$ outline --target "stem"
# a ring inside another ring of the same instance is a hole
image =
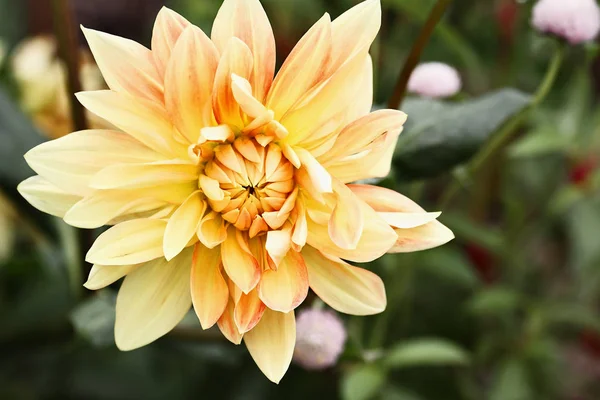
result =
[[[404,65],[397,82],[392,95],[388,103],[388,108],[395,109],[399,108],[406,94],[407,85],[410,77],[413,71],[420,59],[421,54],[426,46],[437,24],[445,12],[452,0],[438,0],[432,9],[417,39],[414,43],[409,55]]]
[[[545,77],[536,91],[529,105],[523,110],[515,115],[504,124],[501,128],[472,160],[465,168],[468,176],[472,176],[475,172],[483,166],[487,160],[504,148],[506,144],[511,141],[518,128],[532,110],[540,104],[546,97],[550,91],[555,81],[564,57],[564,45],[559,45],[547,70]],[[446,208],[460,190],[461,186],[460,182],[455,179],[444,193],[440,201],[440,209]]]

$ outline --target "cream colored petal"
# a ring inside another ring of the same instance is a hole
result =
[[[391,253],[399,253],[419,251],[429,249],[440,246],[450,241],[455,237],[452,231],[438,221],[433,221],[423,225],[409,229],[395,229],[398,238],[396,244],[388,251]]]
[[[220,330],[227,339],[238,346],[241,342],[243,335],[239,331],[235,323],[234,318],[234,310],[235,304],[233,299],[229,297],[229,301],[224,312],[223,313],[217,323]]]
[[[292,244],[291,239],[292,232],[291,231],[291,225],[287,229],[275,230],[270,230],[267,234],[265,249],[269,256],[276,266],[280,266],[279,265],[290,249]]]
[[[201,192],[197,191],[190,195],[173,214],[169,219],[165,230],[163,244],[164,255],[167,260],[171,260],[181,252],[195,235],[199,224],[207,207],[206,202],[202,199]]]
[[[233,73],[231,76],[231,87],[234,98],[242,111],[252,118],[261,119],[262,116],[268,114],[268,112],[264,105],[252,94],[252,87],[248,80]],[[272,113],[269,118],[273,118]]]
[[[24,157],[32,169],[54,185],[69,193],[83,196],[91,193],[93,190],[89,188],[90,179],[101,169],[116,163],[131,163],[153,161],[160,159],[160,155],[124,133],[100,130],[90,130],[86,131],[75,132],[58,139],[40,144],[26,153]]]
[[[220,59],[216,74],[212,96],[212,103],[216,121],[219,123],[228,124],[243,128],[244,124],[242,118],[239,106],[232,92],[232,73],[245,79],[250,79],[252,74],[253,64],[253,58],[252,53],[246,44],[236,37],[232,37],[224,51]]]
[[[87,280],[83,286],[90,290],[96,290],[101,289],[115,282],[133,271],[144,264],[136,264],[132,265],[122,265],[114,266],[94,265],[91,269]]]
[[[197,230],[197,235],[201,243],[205,246],[212,249],[226,240],[227,236],[227,231],[224,221],[219,213],[211,211],[202,218]]]
[[[212,91],[219,58],[219,54],[210,39],[198,28],[190,25],[181,35],[174,48],[165,75],[165,105],[177,130],[192,143],[196,143],[200,135],[200,129],[211,124],[212,117]]]
[[[358,184],[350,184],[346,186],[377,212],[393,212],[416,213],[425,213],[426,211],[416,203],[407,197],[390,189],[372,185]]]
[[[340,312],[355,315],[370,315],[382,312],[386,306],[386,296],[384,284],[378,276],[367,270],[352,266],[342,261],[328,258],[312,247],[306,246],[302,252],[307,268],[310,287],[323,301],[336,310]]]
[[[260,279],[261,273],[258,262],[249,249],[246,235],[232,226],[229,226],[227,233],[227,238],[221,245],[221,255],[225,271],[231,280],[245,293],[249,293],[257,284]]]
[[[182,183],[194,181],[198,180],[198,171],[197,166],[184,161],[176,161],[161,162],[142,164],[117,164],[103,169],[94,176],[90,183],[91,187],[97,189],[140,188]]]
[[[20,194],[33,206],[43,212],[59,217],[63,217],[70,208],[81,199],[81,196],[70,194],[62,190],[49,182],[45,179],[39,176],[33,176],[20,183],[17,188]]]
[[[154,219],[138,219],[120,223],[107,230],[98,237],[86,255],[86,261],[92,263],[104,265],[119,265],[136,264],[152,260],[163,256],[163,238],[166,227],[166,221]]]
[[[173,127],[163,106],[122,93],[106,90],[82,92],[76,94],[77,98],[88,110],[111,123],[152,149],[168,157],[187,157],[187,147],[176,141]]]
[[[296,340],[296,325],[293,311],[286,313],[281,313],[267,309],[263,315],[261,320],[256,327],[244,335],[244,341],[251,355],[258,366],[268,379],[275,383],[279,383],[290,365]]]
[[[82,28],[97,64],[108,86],[115,91],[125,93],[159,103],[163,102],[163,90],[162,81],[157,70],[150,50],[133,41],[90,29]]]
[[[132,350],[150,343],[172,330],[183,318],[190,308],[192,302],[190,292],[190,275],[192,260],[192,250],[188,249],[177,257],[169,262],[162,257],[146,264],[127,275],[119,291],[116,306],[115,341],[118,348],[122,350]]]
[[[332,184],[332,180],[331,176],[323,166],[307,151],[301,148],[294,148],[302,164],[302,169],[305,170],[309,177],[315,190],[316,190],[320,193],[333,193]]]
[[[161,77],[164,75],[174,47],[184,29],[190,25],[190,22],[176,12],[166,7],[162,7],[156,18],[153,30],[151,46],[152,50],[152,54],[158,72]]]
[[[234,314],[234,318],[237,328],[240,333],[246,333],[255,327],[259,322],[266,309],[265,304],[260,299],[257,290],[255,288],[247,294],[242,293],[235,306]]]
[[[336,180],[333,185],[336,196],[336,203],[328,224],[328,233],[333,242],[339,247],[345,249],[356,249],[362,234],[365,222],[364,223],[363,207],[359,198],[349,189],[343,184]]]
[[[221,273],[221,255],[219,249],[209,249],[201,244],[196,244],[193,257],[193,262],[191,274],[191,289],[193,305],[194,309],[203,329],[207,329],[211,327],[220,319],[226,308],[229,300],[229,291],[226,282]]]
[[[253,71],[250,81],[254,89],[253,94],[261,103],[265,99],[272,82],[275,68],[275,41],[270,23],[267,16],[258,0],[225,0],[222,5],[215,19],[212,30],[211,38],[220,52],[224,53],[231,38],[236,37],[240,39],[248,46],[253,56]]]
[[[325,14],[300,40],[289,55],[279,71],[271,88],[267,101],[267,107],[275,112],[276,119],[281,119],[291,107],[319,82],[325,79],[325,74],[328,68],[331,50],[331,23],[329,14]]]
[[[301,304],[308,294],[309,282],[305,263],[301,254],[291,250],[284,258],[276,270],[266,270],[263,274],[261,280],[258,285],[258,292],[261,300],[272,310],[283,312],[288,312],[293,310]]]
[[[391,212],[379,212],[378,215],[384,219],[389,225],[395,228],[409,229],[424,225],[437,219],[441,214],[441,212],[417,213]]]

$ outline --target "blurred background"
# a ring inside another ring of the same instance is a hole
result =
[[[79,243],[97,232],[80,232],[31,208],[16,192],[16,184],[33,174],[21,156],[38,143],[69,133],[71,128],[65,66],[57,51],[51,0],[0,0],[0,399],[299,399],[388,400],[600,400],[600,108],[600,61],[596,44],[569,46],[536,31],[531,24],[532,0],[463,0],[453,2],[436,27],[420,60],[448,63],[460,73],[462,90],[442,100],[410,95],[400,105],[410,118],[397,146],[392,174],[378,184],[399,190],[429,210],[443,210],[441,221],[453,230],[457,239],[441,248],[418,253],[390,255],[366,266],[384,278],[388,295],[388,309],[381,315],[362,317],[339,316],[347,333],[343,352],[335,364],[318,370],[296,361],[278,386],[264,378],[243,346],[233,346],[214,331],[202,332],[193,313],[169,335],[138,351],[119,352],[112,337],[116,285],[95,293],[81,287],[86,271]],[[154,17],[165,4],[208,32],[221,2],[217,0],[70,0],[75,23],[130,38],[149,46]],[[375,107],[385,107],[408,53],[435,2],[431,0],[382,0],[384,23],[372,51],[375,68]],[[326,11],[335,17],[359,1],[353,0],[262,0],[276,35],[279,64],[306,30]],[[317,321],[312,334],[299,332],[298,361],[327,350],[327,330]],[[105,86],[80,34],[82,86],[90,91]],[[322,307],[310,297],[302,308]],[[91,126],[102,126],[103,122],[90,117]]]

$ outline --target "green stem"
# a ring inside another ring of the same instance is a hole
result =
[[[392,95],[388,103],[388,108],[395,109],[399,108],[405,96],[409,79],[413,71],[420,59],[421,55],[429,40],[436,26],[445,12],[452,0],[438,0],[432,9],[417,39],[414,43],[409,55],[404,65],[397,82]]]
[[[529,105],[522,111],[514,116],[508,121],[502,127],[480,151],[465,168],[468,177],[471,177],[478,170],[493,156],[503,149],[507,143],[511,141],[518,128],[528,115],[534,109],[546,98],[552,87],[556,79],[564,58],[564,45],[559,45],[547,70],[545,77],[536,91]],[[443,209],[447,207],[461,189],[461,183],[455,179],[441,197],[439,209]]]

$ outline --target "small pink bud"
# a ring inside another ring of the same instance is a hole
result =
[[[307,309],[299,312],[296,321],[296,342],[294,354],[294,361],[307,369],[316,370],[327,368],[335,365],[344,348],[346,337],[346,330],[341,320],[334,312],[325,310],[313,309]]]
[[[566,40],[572,44],[577,44],[595,39],[600,29],[600,9],[595,0],[540,0],[534,5],[533,12],[532,23],[537,30],[546,33],[553,34]]]
[[[461,90],[461,79],[456,69],[446,64],[437,62],[430,62],[418,65],[412,73],[408,83],[408,91],[414,93],[418,94],[424,97],[435,98],[441,98],[453,96]]]

